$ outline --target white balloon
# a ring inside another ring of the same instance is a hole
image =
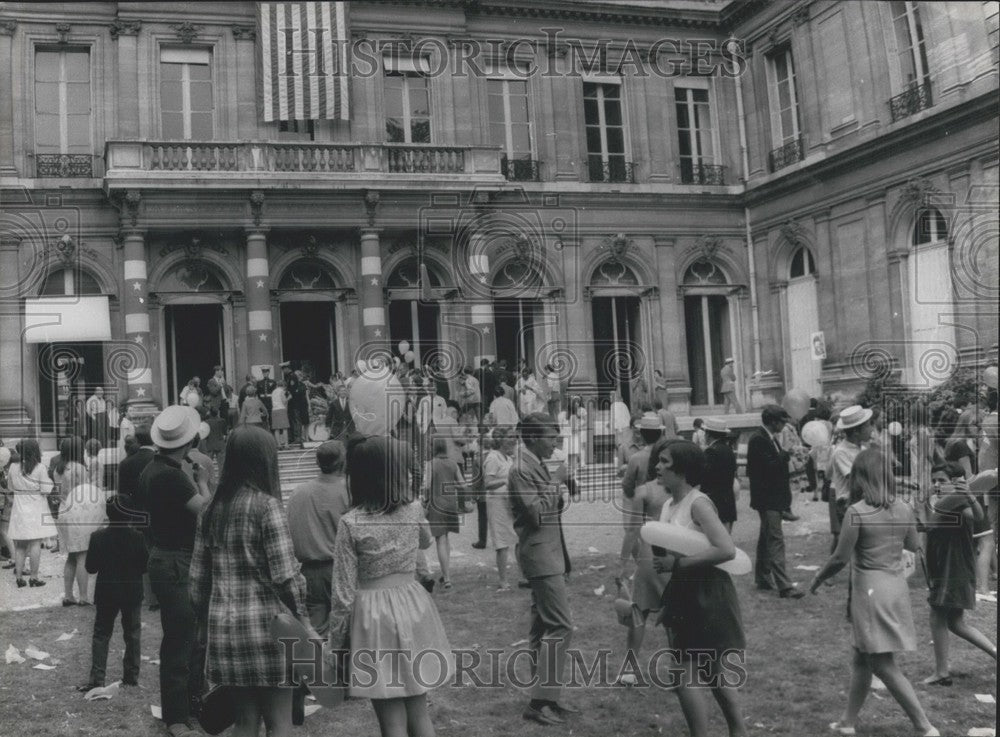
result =
[[[389,373],[384,376],[373,375],[372,371],[366,371],[351,384],[349,398],[356,430],[361,434],[369,437],[386,436],[396,427],[402,415],[404,395],[400,384],[394,374]]]
[[[413,363],[415,359],[415,354],[413,350],[408,350],[404,355],[404,360],[408,363]]]
[[[988,388],[998,389],[998,368],[995,366],[990,366],[985,369],[983,373],[983,382]]]
[[[10,461],[11,457],[11,451],[6,447],[0,447],[0,469],[6,467]]]
[[[197,392],[193,391],[189,391],[186,397],[186,402],[188,406],[195,409],[200,406],[201,402],[201,396]]]
[[[826,423],[820,420],[814,420],[805,424],[802,429],[801,434],[802,440],[810,446],[815,446],[828,445],[831,440],[831,435],[830,430]]]
[[[411,347],[409,342],[405,340],[399,342],[398,348],[400,354],[405,354],[409,351]]]

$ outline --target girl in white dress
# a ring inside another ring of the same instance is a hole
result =
[[[8,537],[14,542],[15,566],[14,570],[18,588],[23,586],[40,587],[46,584],[38,578],[42,540],[54,534],[54,527],[47,501],[47,495],[54,487],[41,460],[40,448],[36,440],[22,440],[17,447],[20,462],[12,464],[9,471],[9,486],[13,501]],[[23,576],[26,555],[31,559],[31,570],[29,579],[26,585]]]

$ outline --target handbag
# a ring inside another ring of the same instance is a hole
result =
[[[335,651],[325,651],[322,659],[324,666],[320,678],[321,684],[309,684],[308,689],[315,696],[318,703],[327,708],[333,708],[339,705],[347,698],[350,651],[349,643],[345,643],[341,648]],[[291,679],[292,683],[302,683],[303,676],[314,676],[311,656],[312,645],[310,642],[308,652],[300,652],[299,644],[308,640],[309,634],[304,625],[290,611],[283,607],[284,611],[273,616],[269,629],[272,638],[279,642],[289,639],[296,639],[301,641],[293,645],[293,654],[298,665],[293,665]],[[336,667],[330,668],[332,655],[336,655],[332,660]]]
[[[221,685],[215,685],[204,694],[201,699],[200,707],[196,716],[199,724],[204,731],[210,735],[218,735],[233,725],[236,718],[236,707],[231,686]]]

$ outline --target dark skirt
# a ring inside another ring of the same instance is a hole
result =
[[[678,570],[671,578],[664,591],[663,598],[663,612],[660,620],[669,631],[671,646],[681,652],[682,657],[687,657],[688,650],[714,650],[720,656],[724,650],[742,650],[746,646],[739,603],[736,591],[729,574],[713,566]]]
[[[426,516],[430,529],[432,537],[436,538],[447,533],[459,533],[459,516],[457,511],[453,511],[441,510],[432,504],[428,507]]]
[[[976,570],[976,558],[971,525],[963,519],[959,526],[931,526],[927,533],[926,559],[929,589],[928,603],[933,606],[954,609],[971,609],[975,608]]]

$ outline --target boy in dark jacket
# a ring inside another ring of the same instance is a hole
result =
[[[120,611],[125,643],[122,686],[137,686],[140,662],[141,608],[143,596],[142,578],[147,569],[148,552],[142,533],[128,524],[134,514],[129,496],[116,495],[109,498],[105,504],[110,525],[91,534],[86,560],[87,573],[97,574],[94,598],[96,612],[92,645],[92,666],[88,682],[77,689],[82,692],[104,686],[109,644],[115,621]]]

